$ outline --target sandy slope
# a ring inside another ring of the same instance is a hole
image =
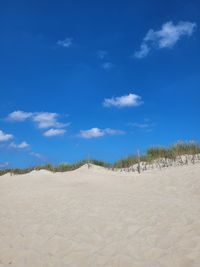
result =
[[[76,171],[60,174],[52,174],[44,171],[36,172],[27,175],[15,176],[3,175],[0,179],[0,266],[33,267],[96,267],[100,266],[117,267],[200,267],[200,165],[165,169],[161,171],[153,171],[139,174],[121,174],[95,167],[88,170],[84,167]]]

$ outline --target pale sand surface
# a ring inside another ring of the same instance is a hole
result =
[[[85,166],[76,171],[66,173],[54,174],[45,171],[33,172],[27,175],[12,176],[6,175],[0,177],[0,266],[33,267],[97,267],[101,266],[114,267],[200,267],[200,165],[197,164],[193,166],[174,167],[159,171],[151,171],[140,174],[132,173],[125,174],[112,172],[95,166],[88,170]]]

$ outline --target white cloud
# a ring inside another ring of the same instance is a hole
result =
[[[79,136],[85,139],[88,139],[101,137],[107,135],[120,135],[125,133],[123,131],[109,128],[103,129],[98,128],[94,127],[96,128],[92,128],[88,130],[81,130]]]
[[[141,103],[142,105],[141,97],[135,94],[130,93],[130,94],[118,97],[114,97],[105,99],[103,103],[104,106],[107,107],[115,107],[120,108],[124,107],[139,106]]]
[[[102,67],[103,69],[108,71],[109,70],[112,68],[113,68],[114,65],[110,62],[106,62],[102,64]]]
[[[3,141],[8,141],[12,139],[13,139],[13,135],[12,134],[8,134],[4,133],[1,129],[0,132],[0,142]]]
[[[26,142],[24,140],[23,142],[19,144],[15,144],[14,142],[9,145],[9,147],[16,149],[24,149],[29,148],[30,145]]]
[[[147,47],[149,46],[145,43],[142,43],[140,47],[140,50],[135,52],[135,57],[138,58],[143,58],[148,55],[148,54],[150,51],[150,47]]]
[[[104,133],[101,129],[97,128],[92,128],[88,130],[81,130],[80,133],[80,137],[88,139],[90,138],[94,138],[104,136]]]
[[[101,50],[100,49],[97,53],[98,58],[102,60],[103,59],[107,56],[108,52],[107,54],[107,51]]]
[[[67,125],[59,122],[58,121],[58,114],[56,113],[45,112],[41,112],[39,113],[35,113],[33,117],[33,121],[36,122],[38,127],[41,128],[47,128],[51,127],[62,128],[66,126]]]
[[[30,112],[18,111],[14,111],[8,115],[7,120],[12,121],[19,121],[21,122],[29,119],[30,120],[34,122],[38,128],[43,129],[52,127],[57,128],[64,128],[70,124],[68,123],[62,123],[58,121],[59,117],[59,114],[57,113],[45,112]]]
[[[33,113],[29,112],[19,111],[20,110],[16,111],[15,111],[9,114],[7,118],[8,120],[13,121],[24,121],[29,118],[32,117]]]
[[[57,41],[57,45],[62,47],[67,48],[71,47],[72,45],[73,38],[64,38],[66,39]]]
[[[63,134],[67,131],[63,129],[54,129],[52,128],[50,129],[43,133],[45,134],[42,134],[46,137],[58,136],[59,135],[65,135]]]
[[[137,58],[142,58],[148,55],[151,49],[155,48],[159,49],[168,48],[172,48],[183,36],[187,36],[190,37],[193,33],[197,26],[196,23],[194,23],[186,21],[181,21],[176,24],[176,25],[171,21],[170,21],[163,24],[160,30],[156,31],[152,29],[149,30],[144,38],[139,51],[136,51],[134,55]]]

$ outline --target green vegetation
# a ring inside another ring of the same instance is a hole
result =
[[[138,164],[139,161],[146,161],[147,163],[147,156],[145,155],[141,155],[143,156],[138,157],[138,155],[133,155],[129,156],[120,160],[116,161],[113,166],[115,168],[126,168],[136,164]]]
[[[196,142],[190,141],[192,142],[183,142],[181,141],[167,148],[159,146],[149,148],[145,154],[141,156],[140,157],[140,162],[150,163],[154,161],[154,160],[161,159],[161,158],[167,160],[167,159],[174,160],[179,157],[183,155],[195,155],[200,154],[200,145]],[[138,157],[137,155],[134,155],[127,157],[120,160],[114,163],[114,167],[117,168],[127,168],[138,163]]]
[[[99,166],[106,167],[106,168],[110,167],[110,164],[103,161],[93,159],[89,161],[88,160],[84,160],[77,162],[73,164],[69,164],[63,163],[56,166],[55,166],[51,164],[47,164],[29,168],[25,168],[21,169],[20,168],[10,169],[6,169],[0,170],[0,176],[5,174],[7,173],[11,173],[11,175],[15,175],[24,174],[28,173],[34,170],[47,170],[53,172],[61,172],[72,171],[79,168],[84,165],[89,163],[90,164],[94,164]]]
[[[176,144],[172,145],[170,149],[172,154],[174,154],[176,156],[180,156],[186,154],[192,155],[199,154],[200,152],[200,145],[198,143],[194,142],[187,142],[189,143],[183,142],[179,142]]]
[[[77,162],[73,164],[69,164],[63,163],[55,166],[51,164],[42,165],[34,167],[21,169],[20,168],[12,169],[4,169],[0,170],[0,175],[3,175],[7,173],[11,173],[11,175],[24,174],[28,173],[34,170],[46,170],[54,172],[62,172],[71,171],[77,169],[85,164],[93,164],[104,167],[109,168],[115,168],[119,169],[128,168],[134,165],[138,164],[138,172],[140,172],[140,163],[144,163],[147,164],[159,159],[163,159],[164,161],[171,160],[175,160],[179,157],[182,164],[187,164],[188,161],[186,156],[186,162],[183,162],[181,156],[185,155],[189,155],[193,156],[192,162],[194,163],[194,159],[195,155],[200,154],[200,144],[196,142],[190,141],[192,142],[179,142],[168,147],[164,147],[158,146],[149,148],[146,153],[147,154],[141,155],[132,155],[117,161],[113,165],[103,161],[93,159],[88,161],[89,160],[84,160]]]

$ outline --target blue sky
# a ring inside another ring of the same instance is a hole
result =
[[[199,1],[138,1],[36,1],[18,1],[4,1],[0,3],[0,33],[1,37],[0,48],[0,86],[1,90],[0,107],[0,167],[22,167],[49,162],[53,163],[72,162],[88,157],[112,161],[134,153],[139,149],[143,152],[151,145],[168,145],[179,140],[199,140],[200,124],[199,116],[200,112],[200,54],[199,50],[200,44],[200,5]]]

